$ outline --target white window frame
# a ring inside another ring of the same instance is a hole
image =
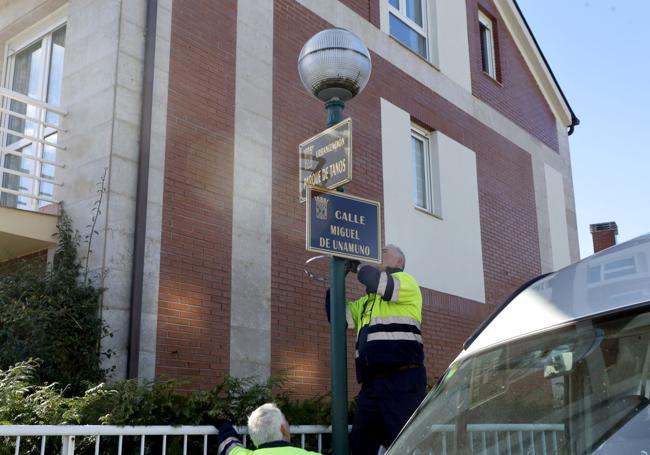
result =
[[[388,25],[388,33],[399,42],[422,58],[431,61],[430,39],[429,28],[429,6],[427,0],[421,0],[422,8],[422,27],[409,18],[406,14],[406,0],[399,0],[399,9],[395,8],[388,0],[382,0],[385,1],[388,7],[388,13],[393,15],[425,39],[425,51],[426,55],[422,56],[417,50],[411,48],[391,34],[390,33],[390,25]],[[390,23],[389,16],[388,17],[388,23]]]
[[[479,10],[479,41],[481,57],[481,67],[484,73],[496,80],[497,79],[496,64],[495,39],[494,32],[494,25],[492,19],[487,16],[486,14]],[[483,35],[482,26],[488,31],[487,36],[488,42],[486,47],[488,54],[487,59],[488,65],[487,72],[483,67],[483,59],[484,59],[482,42],[483,40]]]
[[[440,196],[440,186],[439,167],[437,149],[434,144],[434,136],[433,134],[412,123],[410,133],[410,141],[409,143],[411,155],[410,159],[414,160],[412,145],[413,138],[423,143],[424,157],[425,205],[421,206],[417,204],[415,194],[412,194],[414,209],[442,219]],[[411,178],[416,179],[414,173]],[[412,161],[412,168],[414,163]]]

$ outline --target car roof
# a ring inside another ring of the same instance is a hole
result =
[[[491,346],[577,320],[604,313],[623,309],[650,301],[650,233],[609,248],[538,280],[526,288],[512,299],[480,332],[459,356],[460,359]]]

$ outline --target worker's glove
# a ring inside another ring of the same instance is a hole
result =
[[[345,274],[350,273],[348,272],[357,273],[360,263],[360,261],[356,260],[351,260],[347,259],[346,261],[345,259]]]

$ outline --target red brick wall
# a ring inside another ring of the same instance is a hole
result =
[[[612,230],[592,232],[593,249],[595,253],[615,245],[616,243],[616,230],[612,229]]]
[[[342,0],[340,1],[362,17],[374,25],[379,28],[380,17],[379,16],[379,2],[387,0]]]
[[[194,387],[205,388],[214,385],[229,368],[230,281],[234,118],[236,2],[209,0],[175,0],[173,4],[167,130],[167,142],[164,185],[156,375],[192,379]]]
[[[48,250],[44,249],[27,255],[16,258],[14,258],[0,262],[0,274],[11,273],[15,271],[23,265],[31,264],[38,265],[47,265],[47,256]]]
[[[160,292],[157,344],[157,374],[192,379],[196,389],[214,385],[228,369],[234,113],[236,3],[193,0],[176,0],[173,7],[169,100],[163,217]],[[426,289],[423,327],[430,380],[439,375],[459,351],[464,340],[501,300],[520,284],[540,272],[536,215],[530,155],[373,53],[373,75],[365,91],[346,108],[345,115],[354,118],[354,181],[346,187],[350,193],[382,201],[383,197],[380,122],[380,96],[412,114],[414,120],[448,136],[476,152],[485,284],[487,305]],[[304,251],[305,207],[298,203],[298,144],[325,127],[326,115],[322,103],[305,93],[296,70],[297,56],[306,39],[329,25],[292,0],[276,0],[274,11],[273,141],[272,274],[272,368],[290,373],[289,388],[299,395],[308,396],[329,390],[329,328],[323,308],[324,285],[307,280],[303,272],[304,261],[312,255]],[[358,12],[378,20],[378,2],[346,2]],[[349,382],[354,393],[353,333],[349,333],[348,346]],[[348,278],[349,297],[362,292],[352,276]],[[548,108],[530,95],[541,112]]]
[[[558,139],[555,118],[508,30],[500,16],[492,0],[467,0],[468,27],[472,89],[474,95],[497,110],[554,150],[558,151]],[[494,21],[498,73],[497,82],[482,71],[478,16],[479,6]]]
[[[476,152],[486,293],[489,304],[485,305],[425,289],[424,330],[429,378],[437,377],[459,351],[464,340],[498,303],[523,282],[540,272],[540,264],[531,160],[528,154],[373,53],[373,75],[364,92],[348,104],[345,115],[354,118],[354,181],[347,186],[349,193],[382,201],[383,195],[380,125],[380,96],[412,114],[419,122],[443,133]],[[302,45],[313,34],[329,25],[290,0],[280,0],[275,3],[274,78],[274,103],[272,289],[272,369],[289,369],[292,390],[306,395],[323,392],[329,388],[329,329],[323,308],[324,285],[308,281],[303,273],[303,263],[310,255],[304,251],[304,206],[298,204],[297,179],[298,173],[297,148],[299,143],[324,128],[326,117],[322,103],[305,93],[295,68],[297,56]],[[349,384],[354,384],[352,338],[349,334]],[[357,296],[360,290],[352,288],[353,278],[348,278],[349,296]]]

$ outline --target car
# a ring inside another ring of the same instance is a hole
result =
[[[521,287],[485,321],[465,343],[461,352],[415,412],[388,451],[386,455],[463,454],[597,454],[650,453],[650,276],[650,233],[604,250],[556,272],[535,278]]]

